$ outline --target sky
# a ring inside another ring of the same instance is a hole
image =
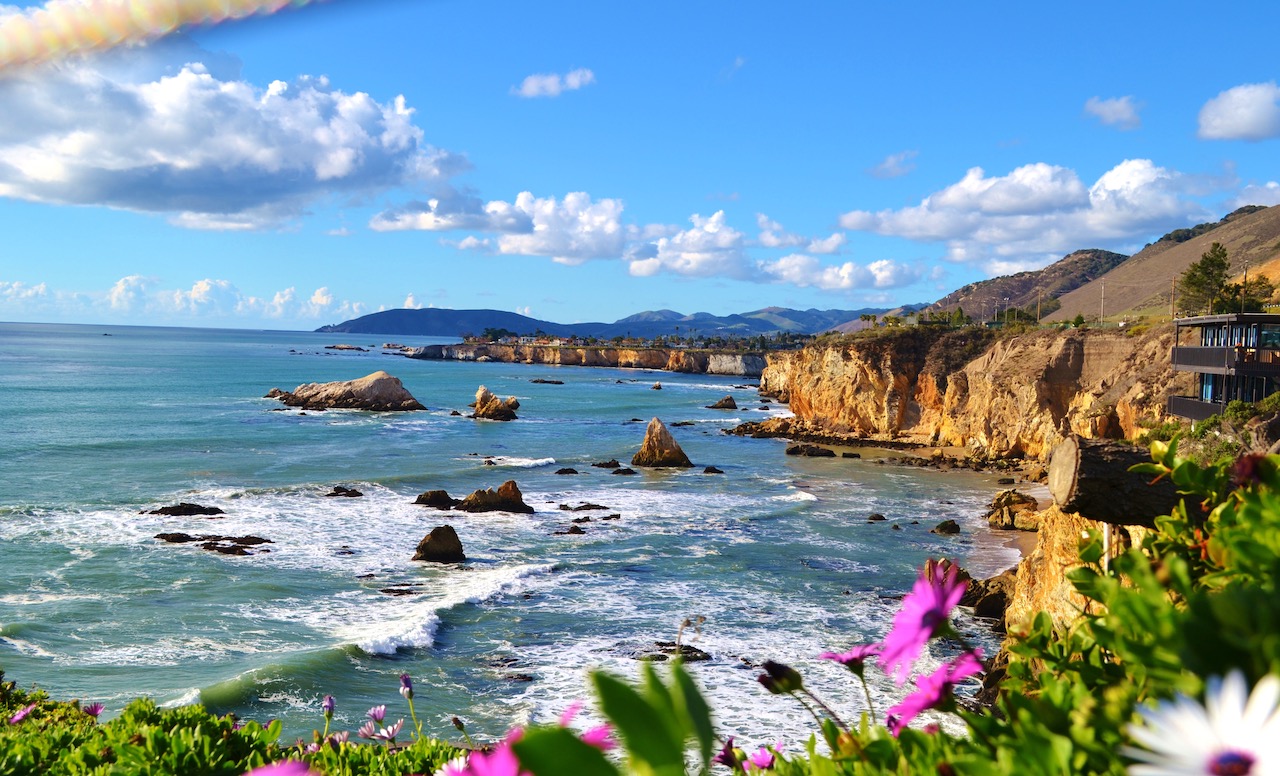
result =
[[[859,309],[933,301],[969,282],[1047,265],[1080,248],[1133,252],[1172,229],[1218,219],[1242,204],[1280,204],[1280,65],[1273,53],[1280,3],[1111,3],[650,2],[465,2],[447,0],[57,0],[0,6],[0,320],[306,330],[389,308],[503,309],[557,322],[610,321],[647,309],[726,314],[770,307]]]

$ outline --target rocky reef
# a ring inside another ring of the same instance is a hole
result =
[[[688,457],[662,421],[656,417],[651,420],[646,429],[646,434],[640,450],[632,457],[631,465],[636,466],[654,468],[688,468],[693,466]],[[616,474],[622,470],[615,470]]]

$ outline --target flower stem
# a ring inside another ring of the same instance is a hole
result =
[[[877,716],[868,683],[863,676],[859,675],[860,680],[863,688],[865,697],[867,701],[869,713],[872,719],[876,719]]]
[[[422,734],[422,726],[417,717],[414,708],[412,697],[408,697],[407,700],[411,716],[416,728],[416,738],[420,739]]]
[[[847,733],[851,732],[849,728],[833,710],[812,692],[806,688],[802,688],[802,691],[810,698],[827,714]]]

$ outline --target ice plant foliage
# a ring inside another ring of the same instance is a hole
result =
[[[1182,695],[1153,709],[1140,709],[1144,724],[1131,725],[1128,731],[1133,740],[1144,748],[1125,747],[1124,754],[1140,762],[1128,768],[1134,776],[1179,776],[1183,774],[1209,774],[1215,776],[1258,776],[1280,773],[1280,678],[1270,674],[1259,681],[1250,694],[1242,672],[1233,671],[1223,679],[1215,677],[1209,681],[1203,706],[1192,699]]]
[[[907,680],[912,666],[926,643],[949,625],[949,613],[959,603],[967,584],[958,580],[958,567],[952,563],[929,560],[895,617],[891,629],[884,639],[881,657],[885,670],[891,674],[900,686]]]

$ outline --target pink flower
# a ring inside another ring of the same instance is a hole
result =
[[[385,719],[386,705],[380,705],[370,708],[366,714],[369,719],[380,724]]]
[[[532,776],[519,769],[519,762],[511,746],[521,737],[523,730],[515,729],[508,734],[507,738],[487,754],[478,751],[472,752],[468,758],[465,768],[460,770],[451,764],[447,765],[444,770],[445,776]]]
[[[258,767],[249,771],[243,776],[318,776],[314,771],[310,770],[304,762],[290,760]]]
[[[371,739],[377,739],[378,725],[372,719],[364,723],[357,731],[357,735],[362,738]]]
[[[95,702],[87,705],[82,708],[83,712],[96,719],[102,712],[104,709],[104,704]]]
[[[584,731],[579,737],[582,741],[603,751],[608,751],[616,747],[617,743],[612,739],[612,727],[606,723]],[[583,707],[582,701],[575,701],[562,714],[558,723],[563,727],[569,727],[573,719]]]
[[[742,767],[733,744],[734,739],[732,736],[727,738],[722,749],[712,758],[712,762],[724,765],[735,771]]]
[[[403,719],[399,719],[392,725],[383,728],[372,736],[372,738],[389,742],[394,743],[396,737],[401,731],[403,724]]]
[[[832,660],[844,664],[851,672],[862,677],[866,661],[881,654],[882,645],[876,644],[858,645],[844,653],[824,652],[819,655],[820,659]]]
[[[38,703],[33,703],[18,711],[8,719],[8,724],[15,725],[21,722],[37,707]]]
[[[945,664],[932,674],[916,678],[917,691],[908,696],[899,704],[889,709],[886,724],[895,737],[917,716],[925,710],[939,707],[949,700],[954,686],[961,681],[982,671],[981,652],[966,652],[950,663]]]
[[[961,601],[967,582],[957,581],[958,567],[946,561],[939,563],[929,560],[909,595],[904,598],[901,608],[895,617],[891,631],[885,637],[881,656],[886,672],[891,673],[899,686],[905,682],[915,661],[924,645],[948,622],[949,612]]]
[[[780,752],[784,744],[780,741],[774,745],[773,751],[766,747],[761,747],[753,754],[747,760],[758,769],[763,770],[772,769],[775,763],[775,756],[774,752]]]

